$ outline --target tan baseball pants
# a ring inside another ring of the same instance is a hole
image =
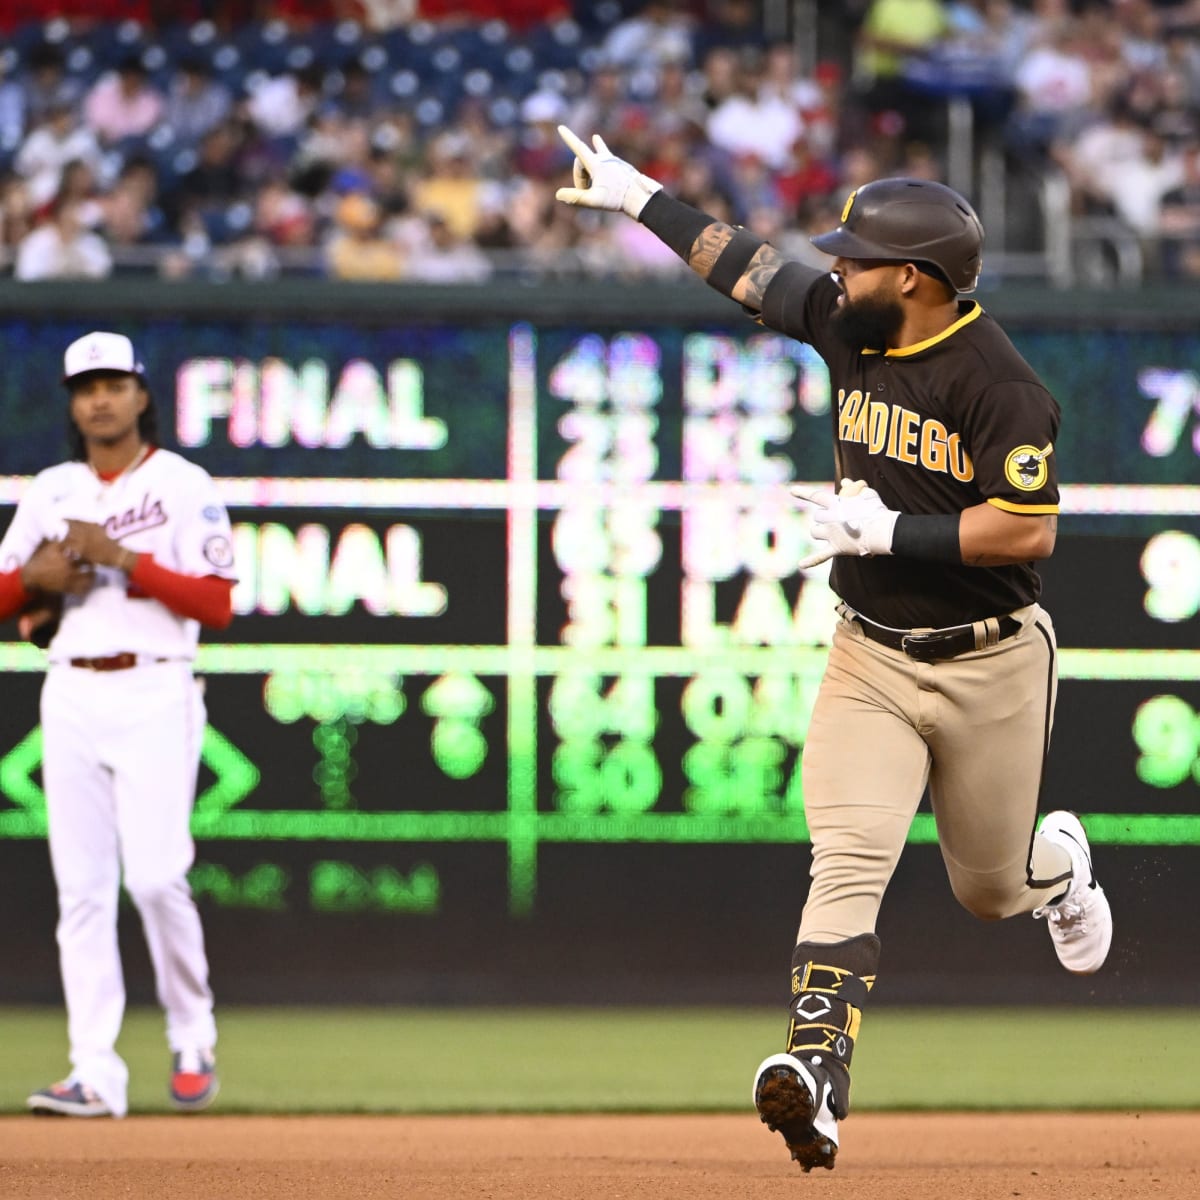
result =
[[[1055,637],[1049,615],[1037,605],[1014,612],[1023,628],[994,647],[927,664],[869,640],[856,620],[839,621],[804,748],[802,774],[805,809],[813,847],[812,884],[799,931],[799,941],[829,943],[874,931],[878,910],[927,784],[943,857],[954,895],[969,912],[983,919],[998,919],[1029,911],[1061,893],[1072,868],[1067,853],[1034,833],[1043,768],[1052,722],[1057,682]]]

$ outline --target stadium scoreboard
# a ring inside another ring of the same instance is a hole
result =
[[[827,565],[802,574],[794,564],[810,550],[805,515],[789,500],[788,483],[831,478],[831,382],[812,349],[748,323],[682,328],[646,317],[626,322],[563,320],[395,323],[138,319],[121,323],[147,360],[163,441],[213,474],[233,517],[238,578],[231,629],[203,639],[197,669],[207,678],[209,719],[194,826],[201,852],[192,882],[201,895],[233,907],[437,914],[456,897],[522,917],[537,911],[540,858],[550,846],[591,846],[621,862],[621,845],[795,844],[806,839],[799,759],[835,616]],[[1047,606],[1058,627],[1062,684],[1047,793],[1069,789],[1097,843],[1200,844],[1200,655],[1194,634],[1200,603],[1200,384],[1192,366],[1200,340],[1187,334],[1012,328],[1014,339],[1063,404],[1059,549],[1044,567]],[[0,327],[13,369],[5,382],[0,505],[14,505],[32,473],[62,458],[63,409],[46,401],[64,344],[89,326],[62,320]],[[42,652],[12,640],[0,645],[9,701],[0,722],[0,839],[45,835],[36,699]],[[254,843],[254,864],[222,865],[222,845]],[[910,838],[935,840],[931,814],[918,813]]]

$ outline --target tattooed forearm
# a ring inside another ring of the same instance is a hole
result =
[[[761,309],[763,295],[769,283],[779,269],[787,260],[774,248],[764,242],[758,249],[730,293],[734,299],[751,309]],[[688,256],[688,264],[701,278],[708,280],[718,260],[739,232],[726,223],[717,221],[706,227],[696,239]],[[726,291],[724,284],[720,290]]]
[[[688,265],[703,279],[722,293],[730,296],[750,309],[761,311],[763,295],[770,281],[787,260],[775,249],[742,230],[720,221],[714,221],[702,230],[691,245],[687,258]]]
[[[693,244],[688,259],[688,265],[703,279],[707,279],[717,259],[727,246],[735,233],[732,227],[722,222],[714,222],[705,228]]]
[[[733,298],[750,309],[761,310],[764,294],[768,285],[780,268],[787,261],[783,255],[769,244],[764,244],[755,255],[733,292]]]

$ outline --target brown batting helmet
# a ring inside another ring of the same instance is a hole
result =
[[[974,291],[981,267],[983,228],[975,212],[963,197],[945,184],[914,178],[888,178],[869,183],[852,192],[843,208],[838,228],[810,239],[815,247],[831,255],[853,259],[879,259],[930,265],[960,294]]]

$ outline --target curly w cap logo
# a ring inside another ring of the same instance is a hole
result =
[[[844,224],[850,213],[854,203],[857,193],[857,188],[847,198],[841,213],[840,222]]]
[[[1052,443],[1041,449],[1030,445],[1022,445],[1012,450],[1006,458],[1004,469],[1005,477],[1012,486],[1023,491],[1037,491],[1045,485],[1048,474],[1047,459],[1053,451]]]

